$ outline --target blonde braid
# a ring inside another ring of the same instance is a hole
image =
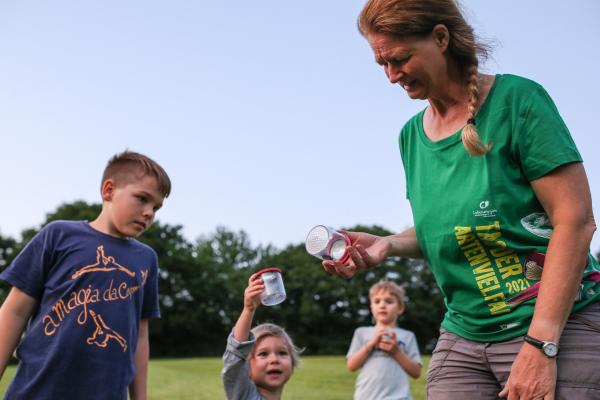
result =
[[[481,156],[490,151],[491,145],[482,143],[476,128],[474,119],[477,109],[477,105],[479,98],[478,71],[477,64],[472,64],[468,69],[468,86],[469,96],[468,109],[470,117],[462,131],[461,138],[464,146],[469,153],[474,156]]]

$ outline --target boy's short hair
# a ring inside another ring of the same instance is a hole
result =
[[[383,290],[388,292],[395,297],[396,297],[400,305],[404,305],[405,289],[394,282],[389,280],[381,280],[375,284],[370,288],[369,293],[369,298],[371,299],[375,293]]]
[[[108,179],[113,179],[117,185],[124,182],[129,183],[146,175],[156,178],[159,190],[165,198],[168,197],[171,191],[171,181],[165,170],[155,161],[145,155],[132,151],[126,150],[121,153],[116,154],[109,160],[102,177],[101,186]]]
[[[295,346],[291,338],[283,328],[275,324],[269,323],[266,323],[255,326],[251,331],[255,337],[255,343],[251,353],[252,358],[256,347],[260,340],[266,337],[277,337],[283,340],[291,356],[293,369],[299,366],[300,360],[299,356],[302,350]]]

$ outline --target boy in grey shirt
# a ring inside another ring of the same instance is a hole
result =
[[[347,366],[352,371],[362,368],[357,379],[354,400],[408,400],[412,399],[409,386],[408,376],[416,378],[420,376],[422,364],[415,335],[410,331],[397,327],[397,319],[404,311],[404,289],[393,282],[389,281],[381,281],[371,287],[369,295],[371,304],[371,310],[376,322],[376,326],[356,328],[350,348],[347,354]]]

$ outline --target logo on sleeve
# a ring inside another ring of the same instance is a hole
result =
[[[533,213],[521,219],[521,223],[524,228],[529,232],[539,237],[546,238],[550,238],[553,228],[548,217],[545,213]]]

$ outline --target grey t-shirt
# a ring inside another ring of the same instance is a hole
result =
[[[224,366],[222,370],[221,375],[226,395],[228,400],[265,400],[263,396],[258,392],[256,385],[250,380],[247,358],[255,342],[254,334],[250,333],[248,340],[243,342],[238,342],[231,333],[228,338],[227,343],[226,350],[223,356],[223,360]]]
[[[354,400],[408,400],[412,399],[409,386],[408,376],[402,367],[388,353],[376,348],[367,358],[357,378]],[[416,362],[422,364],[415,335],[410,331],[399,328],[394,329],[400,349]],[[355,330],[351,344],[346,357],[350,357],[372,339],[375,333],[375,326],[369,327],[360,327]]]

